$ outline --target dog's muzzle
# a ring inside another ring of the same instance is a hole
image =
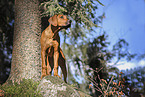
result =
[[[66,29],[70,27],[71,25],[72,20],[68,20],[65,27],[64,25],[63,28]]]

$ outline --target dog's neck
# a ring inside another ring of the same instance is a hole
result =
[[[53,26],[51,23],[51,28],[53,33],[56,33],[60,31],[61,29],[61,27],[57,26]]]
[[[54,34],[55,35],[51,38],[55,38],[58,34],[58,33],[62,28],[58,26],[53,26],[51,23],[50,27],[51,26],[52,31]]]

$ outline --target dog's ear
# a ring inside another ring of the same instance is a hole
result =
[[[52,16],[54,17],[50,17],[48,21],[50,21],[48,22],[54,26],[57,26],[57,15]]]

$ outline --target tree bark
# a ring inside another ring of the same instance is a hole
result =
[[[7,81],[8,84],[11,80],[13,84],[15,82],[19,83],[22,79],[32,79],[36,81],[40,80],[41,66],[40,49],[40,45],[41,27],[41,22],[39,10],[39,4],[38,0],[15,0],[15,18],[14,31],[13,48],[12,57],[11,72],[9,77]]]

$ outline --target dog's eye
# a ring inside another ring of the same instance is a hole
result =
[[[63,16],[59,17],[63,19]]]

